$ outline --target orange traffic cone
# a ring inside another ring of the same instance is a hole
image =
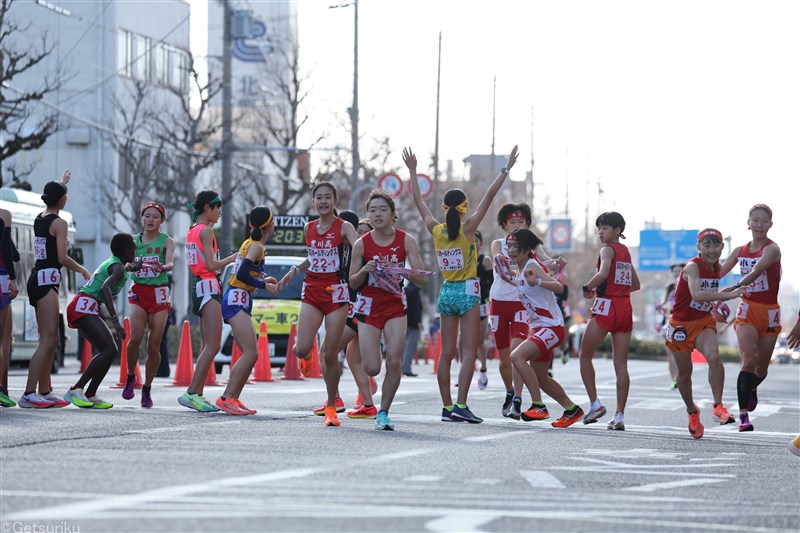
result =
[[[691,362],[694,364],[707,364],[707,361],[705,357],[702,353],[695,349],[694,349],[691,354]]]
[[[120,352],[120,375],[119,382],[109,388],[123,388],[126,384],[128,372],[127,361],[127,348],[130,337],[130,321],[128,317],[125,317],[123,323],[125,334],[125,339],[122,344]],[[142,381],[139,364],[138,363],[138,354],[136,354],[137,363],[135,367],[135,389],[142,389]]]
[[[193,355],[190,334],[190,325],[188,321],[184,321],[181,336],[174,380],[170,386],[177,386],[184,387],[190,385],[194,369]]]
[[[219,384],[216,378],[216,366],[213,360],[212,360],[207,373],[205,383],[206,386],[215,386],[219,385]]]
[[[425,357],[425,364],[429,364],[429,361],[435,360],[434,349],[434,341],[432,336],[429,336],[426,344]]]
[[[83,345],[81,363],[79,372],[82,374],[86,369],[91,361],[93,357],[92,349],[89,340],[85,337]]]
[[[435,333],[436,339],[434,353],[434,359],[433,374],[436,374],[438,371],[439,360],[441,355],[442,346],[441,339],[441,333],[442,332],[438,331]]]
[[[284,374],[282,378],[284,380],[302,380],[304,379],[301,374],[299,368],[299,364],[297,358],[292,350],[296,340],[297,324],[292,322],[289,339],[287,346],[284,367]]]
[[[322,378],[322,376],[319,358],[319,353],[316,336],[315,336],[313,345],[310,356],[311,360],[311,368],[307,376],[307,377],[312,378]]]
[[[268,336],[266,323],[262,321],[259,326],[258,345],[258,358],[254,370],[254,382],[275,382],[272,376]]]

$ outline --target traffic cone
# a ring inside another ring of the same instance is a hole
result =
[[[79,372],[82,374],[86,369],[91,361],[93,357],[92,348],[89,340],[85,337],[83,345],[81,363]]]
[[[319,353],[316,336],[315,336],[313,345],[310,356],[311,360],[311,368],[307,376],[307,377],[312,378],[322,378],[321,368],[319,358]]]
[[[215,386],[220,385],[216,378],[216,366],[212,358],[212,361],[210,365],[206,376],[205,385],[208,386]]]
[[[190,334],[190,325],[188,321],[184,321],[181,336],[174,380],[170,386],[174,386],[185,387],[190,385],[194,369],[193,355]]]
[[[268,336],[266,323],[262,321],[259,326],[258,345],[258,358],[254,370],[254,382],[275,382],[272,376]]]
[[[296,340],[297,324],[292,322],[289,339],[287,346],[284,366],[284,370],[282,379],[285,380],[305,380],[304,379],[300,372],[297,358],[292,350]]]
[[[691,354],[691,362],[694,364],[707,364],[707,361],[705,357],[702,353],[695,349],[694,349]]]
[[[438,371],[439,359],[440,359],[442,346],[441,341],[441,335],[440,331],[435,332],[436,339],[434,351],[434,364],[432,373],[436,375]]]
[[[116,385],[111,386],[110,388],[124,388],[126,384],[128,372],[127,363],[127,348],[130,337],[130,321],[128,317],[125,317],[123,321],[123,325],[125,333],[125,340],[122,342],[122,346],[120,352],[120,378]],[[136,354],[137,362],[135,369],[135,389],[142,389],[142,381],[139,364],[138,363],[138,354]]]

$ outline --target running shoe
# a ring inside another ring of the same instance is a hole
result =
[[[186,392],[182,396],[178,398],[178,403],[185,407],[201,412],[213,412],[220,409],[215,406],[211,405],[203,396]]]
[[[553,377],[553,373],[552,369],[549,369],[547,372],[548,377],[551,378]]]
[[[43,398],[36,393],[26,394],[21,396],[18,402],[19,407],[24,408],[32,408],[41,409],[51,407],[55,404],[54,403]]]
[[[244,416],[249,414],[249,411],[244,410],[239,407],[235,399],[230,397],[224,399],[221,395],[216,401],[216,405],[223,411],[231,415]]]
[[[480,390],[485,390],[488,384],[488,380],[487,371],[485,370],[480,370],[479,372],[479,376],[477,382],[478,386]]]
[[[126,378],[126,382],[121,395],[123,399],[129,400],[135,398],[135,375],[128,375]]]
[[[88,401],[92,403],[92,409],[109,409],[113,407],[111,403],[106,401],[95,395],[90,397],[86,397]]]
[[[754,427],[749,419],[749,414],[739,415],[739,425],[738,432],[744,432],[753,431]]]
[[[615,416],[612,420],[607,423],[607,429],[612,430],[624,431],[625,429],[624,421],[621,417]]]
[[[94,405],[85,395],[82,389],[77,388],[68,390],[63,397],[63,399],[79,407],[84,408],[92,408]],[[19,403],[22,404],[22,398]]]
[[[347,412],[347,416],[350,418],[363,419],[374,419],[378,414],[377,408],[373,405],[369,406],[362,406],[357,409],[353,409]]]
[[[312,367],[313,363],[310,356],[305,359],[299,359],[299,364],[300,370],[302,375],[306,377],[310,374]]]
[[[243,404],[239,399],[234,400],[237,406],[244,411],[249,415],[253,415],[257,413],[257,410],[248,408],[248,407]]]
[[[0,390],[0,407],[12,407],[18,404],[12,399],[11,399],[5,391]]]
[[[753,388],[750,399],[748,405],[748,412],[751,412],[755,410],[758,404],[757,388]]]
[[[57,396],[51,392],[45,395],[40,396],[48,401],[52,401],[54,405],[51,407],[57,408],[61,408],[69,405],[71,403]]]
[[[452,412],[451,417],[455,420],[461,420],[466,421],[473,424],[477,424],[483,422],[483,420],[472,413],[466,404],[463,408],[455,405]]]
[[[800,435],[799,435],[789,443],[789,448],[791,452],[792,453],[797,456],[800,457]]]
[[[543,420],[549,418],[549,412],[545,406],[537,406],[533,403],[528,410],[520,414],[522,420],[527,421]]]
[[[570,426],[575,423],[583,417],[584,411],[577,405],[574,410],[571,412],[565,410],[561,418],[551,423],[552,426],[558,428],[565,428]]]
[[[562,364],[566,364],[569,362],[570,356],[568,351],[562,351],[561,360]]]
[[[324,413],[324,425],[327,426],[337,426],[337,427],[341,425],[341,423],[337,416],[335,407],[326,407]]]
[[[508,416],[513,419],[520,420],[521,414],[521,398],[514,398],[512,403],[512,407],[510,412]]]
[[[343,401],[340,397],[336,397],[335,404],[336,412],[340,413],[345,411],[345,406]],[[327,400],[322,405],[314,409],[313,413],[318,416],[325,416],[325,411],[327,407]]]
[[[363,407],[363,396],[360,391],[359,391],[352,407],[352,410],[357,410]]]
[[[669,387],[669,390],[677,390],[678,387],[677,382],[677,377],[674,377]]]
[[[606,415],[607,412],[605,407],[601,405],[595,409],[591,409],[591,405],[589,412],[584,416],[583,421],[584,424],[589,424],[597,422],[601,418]]]
[[[381,411],[377,414],[376,425],[377,429],[381,430],[394,431],[394,424],[390,419],[386,411]]]
[[[714,406],[712,414],[713,418],[717,420],[720,425],[724,425],[729,424],[735,422],[735,417],[731,414],[728,411],[723,405],[724,404],[720,403]]]
[[[690,434],[693,438],[698,439],[702,437],[704,433],[704,427],[700,420],[700,412],[696,405],[695,407],[696,413],[688,413],[688,417],[689,421],[688,428]]]
[[[445,408],[442,409],[441,421],[448,422],[460,422],[463,420],[461,419],[457,419],[452,417],[452,411]]]
[[[370,388],[372,395],[376,394],[378,389],[378,385],[374,377],[373,376],[369,376]]]
[[[148,409],[153,407],[153,403],[150,391],[143,388],[141,398],[141,407]]]
[[[502,415],[505,417],[509,417],[512,409],[513,398],[513,394],[506,393],[505,400],[502,407]]]

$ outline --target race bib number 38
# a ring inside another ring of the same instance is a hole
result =
[[[235,288],[230,288],[227,293],[227,304],[231,306],[248,307],[250,303],[250,293],[246,290]]]
[[[463,253],[460,248],[456,248],[452,249],[437,250],[439,266],[441,270],[450,271],[460,270],[464,268],[465,263]]]

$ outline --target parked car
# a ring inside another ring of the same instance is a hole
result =
[[[788,347],[787,333],[784,332],[779,335],[774,348],[771,360],[780,364],[784,364],[791,363],[800,364],[800,349],[792,349]]]
[[[305,274],[300,271],[293,279],[291,283],[285,287],[275,296],[264,289],[259,289],[252,294],[253,307],[251,316],[257,333],[262,321],[267,325],[271,365],[277,367],[283,367],[292,323],[297,322],[299,315],[303,282]],[[280,280],[293,265],[299,265],[305,257],[281,256],[266,256],[264,274]],[[215,356],[215,366],[218,373],[222,370],[223,366],[230,363],[233,343],[230,325],[223,323],[220,352]],[[228,265],[223,272],[223,293],[228,286],[232,265]]]

